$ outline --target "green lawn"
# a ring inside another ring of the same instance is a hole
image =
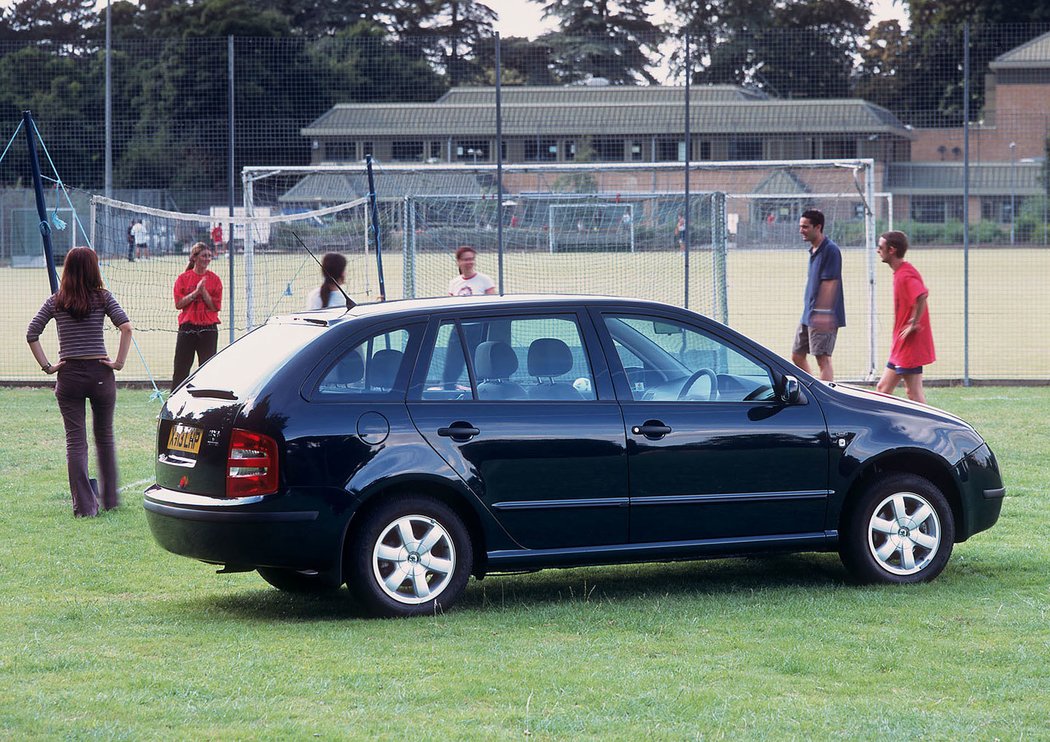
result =
[[[74,520],[68,503],[60,418],[50,391],[0,389],[0,501],[0,738],[9,739],[609,739],[834,739],[1033,740],[1050,738],[1050,514],[1050,438],[1045,433],[1050,388],[931,388],[929,401],[974,422],[998,455],[1009,491],[999,524],[958,547],[944,574],[932,584],[902,588],[851,586],[834,554],[552,571],[471,581],[463,601],[447,615],[411,620],[371,620],[361,617],[344,589],[336,599],[306,599],[280,594],[254,574],[214,575],[214,568],[166,553],[153,543],[145,523],[141,492],[151,475],[155,405],[143,391],[121,391],[118,408],[124,505],[94,520]]]

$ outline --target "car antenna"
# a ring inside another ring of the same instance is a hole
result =
[[[356,304],[345,291],[336,279],[330,275],[325,270],[323,264],[319,261],[315,255],[293,229],[288,230],[306,251],[315,261],[321,269],[323,275],[335,285],[335,286],[346,299],[346,307],[349,309],[355,307]]]

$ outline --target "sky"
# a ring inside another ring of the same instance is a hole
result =
[[[553,22],[542,20],[542,5],[528,0],[481,0],[500,15],[495,28],[502,37],[515,36],[533,38],[554,27]],[[894,18],[901,20],[903,29],[907,27],[905,10],[898,4],[894,4],[893,0],[873,0],[873,23]]]

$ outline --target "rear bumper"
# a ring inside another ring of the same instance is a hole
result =
[[[156,542],[170,552],[210,563],[252,568],[262,566],[298,569],[328,570],[338,566],[346,520],[336,515],[326,497],[320,493],[285,495],[246,499],[242,501],[216,498],[194,498],[194,503],[187,503],[184,494],[155,485],[145,491],[144,506],[148,524]]]

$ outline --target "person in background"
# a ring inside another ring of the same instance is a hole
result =
[[[840,249],[835,243],[824,235],[824,217],[823,212],[814,209],[803,212],[799,220],[799,231],[801,236],[809,245],[809,265],[807,282],[804,295],[804,308],[792,347],[792,363],[809,373],[808,354],[815,355],[821,380],[832,381],[834,377],[832,360],[838,329],[846,325],[841,273],[842,261]]]
[[[471,246],[460,246],[455,253],[455,257],[459,273],[449,284],[449,296],[472,296],[497,293],[495,284],[491,278],[485,274],[476,271],[476,251]]]
[[[135,242],[134,229],[137,222],[133,221],[129,223],[127,231],[127,259],[130,263],[135,261]]]
[[[185,271],[176,278],[173,291],[175,307],[180,310],[178,317],[179,326],[174,355],[172,392],[189,376],[195,354],[200,365],[216,354],[223,286],[221,279],[207,268],[213,257],[210,249],[204,242],[197,242],[192,246],[188,265]]]
[[[892,394],[900,382],[904,381],[907,397],[913,401],[926,403],[923,385],[923,367],[936,360],[927,303],[928,291],[919,272],[904,257],[908,249],[908,239],[905,233],[898,231],[888,231],[881,235],[878,244],[879,258],[893,270],[894,313],[895,317],[891,350],[886,368],[876,388],[880,393]]]
[[[104,288],[96,253],[88,247],[75,247],[66,254],[59,291],[46,300],[27,328],[27,341],[34,357],[45,374],[57,374],[55,394],[65,428],[67,468],[74,515],[78,517],[90,517],[98,514],[99,502],[89,476],[85,400],[91,403],[101,505],[107,511],[119,505],[117,487],[118,473],[113,425],[116,396],[115,372],[123,369],[131,342],[133,324],[110,292]],[[39,338],[50,319],[56,320],[59,343],[59,360],[56,365],[49,362]],[[102,329],[107,316],[118,329],[120,337],[116,359],[112,361],[106,350]]]
[[[134,242],[135,250],[135,259],[149,258],[149,235],[148,230],[145,224],[142,220],[137,220],[131,229],[132,238]]]
[[[218,223],[211,229],[210,236],[212,243],[213,256],[221,256],[224,245],[223,232],[222,223]]]
[[[342,254],[332,252],[324,254],[321,261],[322,285],[311,290],[307,297],[306,310],[315,310],[333,307],[345,307],[347,303],[346,298],[338,287],[345,283],[345,275],[347,260]]]

